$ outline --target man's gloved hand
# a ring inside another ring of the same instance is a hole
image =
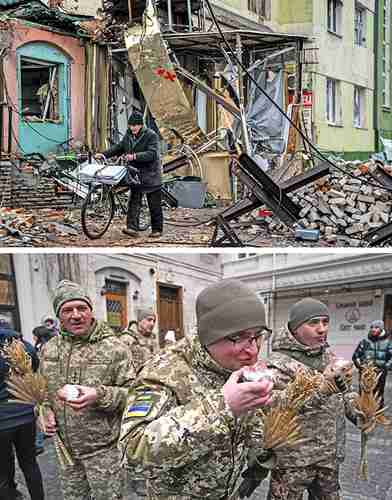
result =
[[[272,450],[266,450],[263,454],[256,459],[255,462],[242,473],[243,480],[239,487],[238,492],[240,498],[250,497],[254,491],[260,484],[268,475],[271,469],[276,462],[276,456]],[[265,467],[263,466],[265,463]]]

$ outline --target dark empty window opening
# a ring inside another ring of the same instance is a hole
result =
[[[59,121],[59,96],[58,81],[59,65],[34,59],[21,58],[21,82],[22,104],[22,114],[25,121]]]

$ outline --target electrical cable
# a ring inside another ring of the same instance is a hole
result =
[[[326,162],[334,168],[351,177],[356,179],[356,177],[343,169],[333,162],[318,149],[306,136],[286,113],[270,96],[257,82],[237,56],[227,40],[219,24],[211,5],[210,0],[205,0],[207,6],[216,27],[221,37],[223,42],[226,46],[234,59],[248,77],[254,84],[259,91],[269,100],[271,104],[277,108],[278,110],[299,134],[304,142],[315,152],[318,158]],[[392,188],[389,188],[380,184],[373,183],[365,180],[364,183],[392,193]]]
[[[315,152],[317,157],[323,160],[337,170],[350,177],[356,179],[354,175],[346,171],[334,163],[319,150],[306,136],[284,111],[269,95],[257,82],[249,72],[248,70],[237,56],[225,37],[216,17],[209,0],[205,0],[207,6],[209,10],[214,23],[224,43],[236,62],[254,84],[259,91],[269,100],[271,104],[277,108],[280,113],[284,116],[299,134],[304,142]],[[380,184],[377,184],[364,180],[363,183],[392,193],[392,189],[389,188]],[[336,228],[340,229],[340,227],[329,217],[328,217]],[[351,238],[361,241],[361,239],[351,236]]]

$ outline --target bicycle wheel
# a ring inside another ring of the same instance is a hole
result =
[[[103,185],[94,187],[89,193],[82,206],[81,213],[81,222],[83,231],[88,238],[93,239],[98,239],[104,235],[108,228],[114,215],[115,207],[113,194],[108,186]]]
[[[150,214],[148,206],[146,194],[144,193],[143,192],[141,200],[141,204],[139,218],[139,231],[143,231],[147,230],[150,226],[151,222],[150,221]]]

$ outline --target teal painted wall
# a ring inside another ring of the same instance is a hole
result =
[[[70,97],[69,86],[69,58],[56,47],[46,43],[36,42],[32,42],[21,46],[17,50],[17,72],[19,109],[22,109],[21,72],[21,57],[27,57],[35,60],[48,62],[58,64],[59,71],[58,76],[59,108],[60,119],[56,122],[44,121],[27,121],[21,116],[19,120],[19,143],[23,152],[27,153],[38,152],[45,154],[52,151],[55,151],[59,144],[69,139],[69,122],[70,118],[69,101]]]

